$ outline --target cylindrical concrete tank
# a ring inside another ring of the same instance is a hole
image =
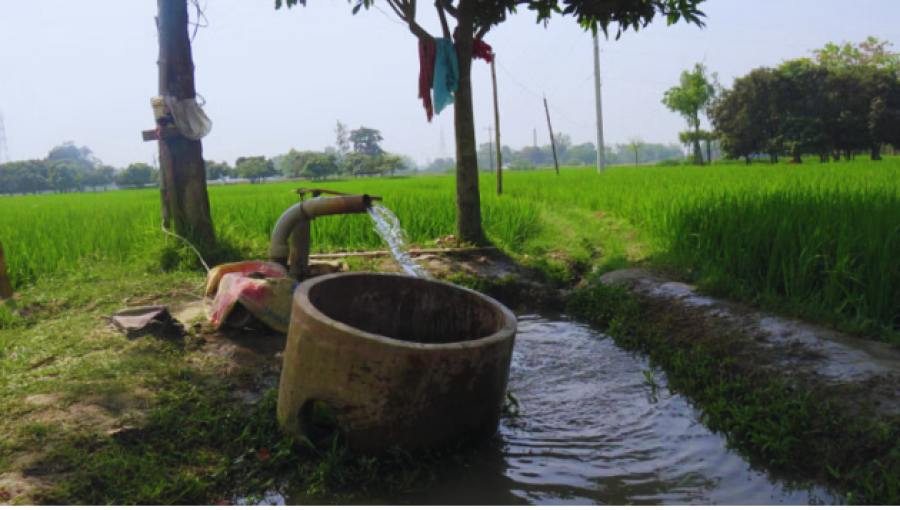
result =
[[[295,292],[278,402],[278,419],[283,431],[299,439],[310,426],[310,411],[315,401],[322,401],[332,409],[338,430],[357,450],[377,453],[396,445],[407,450],[438,446],[467,438],[494,434],[499,424],[499,416],[505,395],[517,323],[513,314],[497,301],[474,291],[446,283],[393,274],[361,273],[340,273],[306,280]]]

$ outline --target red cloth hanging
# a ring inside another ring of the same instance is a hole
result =
[[[491,46],[479,39],[473,39],[473,59],[480,58],[484,60],[489,63],[492,61],[492,50]]]
[[[431,91],[433,84],[433,79],[436,53],[435,42],[432,38],[419,38],[419,53],[420,63],[419,86],[419,93],[418,97],[423,100],[423,105],[426,111],[428,121],[431,122],[433,117],[433,108],[431,95]]]

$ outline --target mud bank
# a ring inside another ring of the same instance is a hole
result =
[[[840,398],[843,403],[857,412],[865,410],[883,417],[900,416],[900,350],[885,343],[858,338],[797,320],[759,311],[739,303],[703,296],[692,286],[670,280],[659,274],[644,270],[628,269],[604,274],[599,281],[607,285],[623,285],[639,299],[647,316],[663,335],[684,338],[701,345],[716,345],[726,341],[736,343],[739,352],[738,363],[745,370],[753,372],[760,371],[783,378],[796,388],[823,391]]]

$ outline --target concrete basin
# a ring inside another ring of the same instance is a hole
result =
[[[340,273],[306,280],[295,291],[278,401],[278,421],[284,432],[300,440],[311,427],[311,411],[317,401],[326,403],[333,412],[338,431],[358,450],[375,453],[397,445],[409,451],[444,445],[471,438],[489,436],[497,430],[501,408],[504,401],[517,324],[514,315],[500,303],[477,292],[451,284],[402,275],[369,273]]]

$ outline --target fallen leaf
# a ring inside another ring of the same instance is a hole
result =
[[[8,491],[1,489],[0,490],[0,501],[8,501],[11,499],[11,495]]]
[[[599,218],[603,218],[607,215],[606,214],[605,212],[597,212],[592,215],[592,217]]]
[[[220,506],[229,506],[232,504],[227,500],[218,500],[216,504]]]
[[[262,448],[258,453],[259,459],[264,461],[269,459],[270,458],[270,454],[267,448]]]

